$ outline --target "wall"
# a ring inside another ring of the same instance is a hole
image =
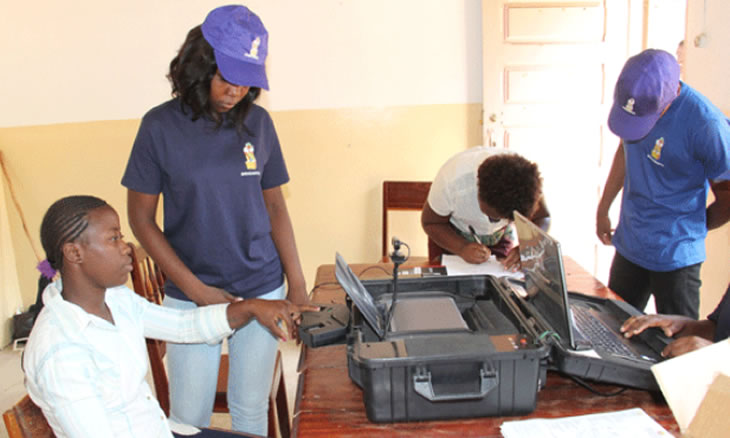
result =
[[[5,198],[5,178],[0,175],[0,291],[19,291],[18,277],[16,271],[15,253],[11,241],[11,232],[8,219],[8,212],[11,201]],[[8,317],[22,308],[23,304],[20,296],[17,292],[12,294],[9,293],[0,295],[0,313],[3,317],[0,326],[0,339],[4,341],[0,343],[0,346],[4,346],[10,338],[11,330],[11,319]]]
[[[727,52],[730,45],[730,28],[726,25],[730,15],[730,2],[723,0],[688,0],[687,19],[685,81],[705,95],[730,117],[730,57]],[[730,282],[730,223],[709,233],[706,240],[707,260],[702,267],[702,277],[701,316],[705,316],[714,309]],[[704,44],[696,45],[694,40],[704,33]]]
[[[481,143],[481,38],[479,1],[391,0],[251,0],[246,4],[260,15],[270,33],[270,54],[267,64],[271,90],[259,100],[273,115],[292,180],[284,187],[303,263],[310,287],[317,265],[333,262],[335,250],[351,261],[378,261],[380,254],[381,182],[386,179],[431,180],[442,162],[455,152]],[[125,236],[134,240],[127,225],[125,191],[119,183],[140,118],[147,109],[170,97],[165,70],[189,28],[200,23],[208,10],[225,2],[180,0],[105,2],[82,0],[71,2],[47,2],[40,8],[17,3],[5,4],[0,21],[0,49],[4,55],[4,79],[0,84],[4,104],[0,114],[0,145],[31,232],[36,236],[44,210],[57,198],[71,193],[91,193],[106,199],[119,210]],[[0,244],[14,253],[19,286],[0,289],[0,302],[31,304],[36,297],[36,261],[14,208],[7,208],[12,241]],[[414,221],[404,240],[424,238]],[[16,305],[0,308],[4,320]],[[1,333],[0,346],[8,342],[7,334]]]
[[[308,0],[253,0],[246,3],[261,16],[271,34],[268,69],[272,90],[260,100],[273,114],[293,181],[285,187],[305,271],[310,285],[317,265],[331,263],[336,249],[351,261],[376,261],[380,253],[380,186],[382,179],[431,179],[442,162],[458,150],[481,143],[481,13],[479,0]],[[141,116],[147,109],[169,97],[165,69],[189,28],[201,22],[207,10],[224,2],[207,0],[109,1],[80,0],[73,2],[48,2],[32,8],[21,2],[6,2],[0,15],[0,49],[3,54],[3,79],[0,83],[0,144],[31,233],[37,233],[43,212],[56,198],[73,193],[93,193],[106,199],[118,209],[127,238],[125,193],[119,182]],[[708,44],[703,48],[687,47],[687,80],[730,115],[730,61],[728,57],[730,4],[724,0],[688,0],[688,42],[704,30]],[[11,240],[0,228],[0,251],[3,277],[0,286],[0,319],[6,321],[19,303],[27,307],[35,300],[36,261],[5,186],[3,212],[7,217]],[[708,236],[708,259],[703,269],[702,309],[704,315],[716,304],[730,279],[727,268],[730,257],[730,229],[728,225]],[[412,243],[420,237],[415,220],[401,238]],[[8,343],[7,321],[0,331],[0,346]],[[705,2],[710,13],[703,16]]]

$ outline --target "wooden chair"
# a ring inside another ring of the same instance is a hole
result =
[[[137,247],[133,243],[128,243],[131,249],[133,269],[131,275],[134,291],[151,302],[161,305],[164,297],[164,289],[165,275],[141,246]],[[165,343],[159,340],[151,339],[146,339],[147,348],[156,395],[162,409],[166,416],[170,415],[169,386],[163,359],[165,354]]]
[[[382,261],[388,261],[388,251],[390,242],[388,235],[388,212],[391,210],[406,210],[421,211],[427,199],[431,184],[431,182],[415,181],[384,181],[382,198],[383,202],[382,209]],[[441,254],[442,250],[429,237],[428,242],[428,260],[433,262]]]
[[[8,434],[9,438],[54,438],[55,435],[39,407],[26,395],[17,403],[3,414],[3,418]]]
[[[165,278],[164,274],[142,247],[129,243],[132,250],[133,268],[131,275],[134,289],[136,293],[157,304],[161,304],[164,297],[164,288]],[[282,438],[289,438],[291,430],[286,390],[284,382],[281,354],[277,352],[273,382],[269,399],[268,432],[270,437],[276,437],[277,429]],[[165,345],[163,341],[147,339],[147,347],[155,390],[161,407],[168,417],[170,412],[169,384],[164,363]],[[229,362],[227,354],[222,354],[220,363],[216,394],[213,413],[228,413],[227,398],[227,389]]]
[[[291,433],[291,429],[288,406],[288,400],[284,378],[283,369],[283,364],[280,351],[277,351],[271,388],[269,396],[268,425],[268,437],[277,437],[277,430],[281,438],[289,438]],[[222,355],[221,360],[217,386],[219,389],[216,395],[215,405],[224,404],[227,411],[226,396],[225,391],[227,387],[228,379],[228,368],[229,366],[228,355]]]
[[[55,438],[55,434],[45,418],[40,408],[27,395],[2,415],[7,429],[9,438]],[[223,431],[231,435],[238,435],[251,438],[255,436],[248,434],[243,434],[216,428],[208,428],[212,430]]]

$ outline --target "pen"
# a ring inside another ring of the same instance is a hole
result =
[[[472,225],[469,225],[468,227],[471,234],[477,244],[483,245],[482,241],[479,238]]]

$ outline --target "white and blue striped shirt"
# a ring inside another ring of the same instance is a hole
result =
[[[148,361],[145,337],[180,343],[216,343],[232,333],[226,314],[227,304],[212,305],[184,311],[162,307],[151,303],[124,286],[107,289],[105,299],[113,317],[114,324],[86,312],[79,306],[63,299],[60,280],[46,287],[43,295],[44,307],[37,319],[24,352],[23,365],[26,377],[26,387],[31,398],[42,410],[57,437],[172,437],[166,418],[145,379],[148,368]]]

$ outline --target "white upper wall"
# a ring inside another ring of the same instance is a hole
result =
[[[481,1],[476,0],[250,0],[244,3],[261,17],[270,34],[270,49],[267,63],[271,92],[263,95],[262,103],[272,110],[308,109],[481,102]],[[4,2],[0,19],[0,51],[3,55],[2,69],[0,127],[85,121],[139,118],[151,107],[169,98],[170,87],[165,77],[169,64],[190,28],[201,23],[209,10],[226,2],[206,0],[131,0],[119,1],[75,0],[67,2],[44,1],[39,4]]]
[[[687,20],[686,55],[686,62],[685,80],[689,85],[697,89],[727,114],[730,114],[730,27],[728,23],[730,16],[730,0],[689,0]],[[698,38],[703,35],[702,39]]]

